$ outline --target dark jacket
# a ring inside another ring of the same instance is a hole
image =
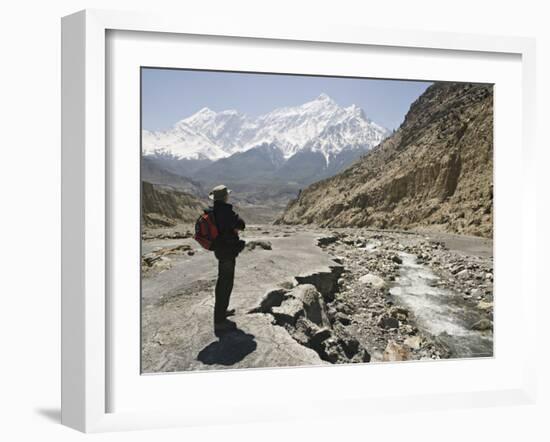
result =
[[[238,230],[245,230],[245,222],[233,210],[232,205],[221,201],[215,201],[213,208],[215,220],[220,234],[216,240],[215,250],[217,259],[229,257],[228,258],[237,256],[244,247],[245,242],[239,239]]]

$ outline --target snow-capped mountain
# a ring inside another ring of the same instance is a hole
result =
[[[358,150],[365,152],[379,143],[389,135],[389,131],[368,119],[360,108],[356,106],[342,107],[324,93],[315,99],[299,106],[280,108],[259,117],[252,118],[235,110],[215,112],[205,107],[191,116],[180,121],[167,131],[155,132],[144,130],[142,136],[143,152],[145,156],[155,156],[170,157],[181,160],[206,160],[215,161],[268,144],[280,150],[284,159],[288,160],[298,153],[305,151],[323,155],[327,167],[332,159],[345,150]]]

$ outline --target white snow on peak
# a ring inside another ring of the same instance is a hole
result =
[[[329,163],[330,157],[346,149],[362,148],[367,149],[372,148],[389,135],[389,131],[368,119],[361,108],[355,105],[342,107],[326,94],[322,93],[317,98],[297,106],[282,107],[253,119],[235,110],[216,112],[206,107],[192,115],[179,121],[170,130],[159,132],[143,131],[143,150],[145,155],[165,154],[180,158],[196,159],[205,158],[215,160],[248,150],[264,143],[270,143],[276,145],[287,159],[302,149],[308,149],[321,152]]]

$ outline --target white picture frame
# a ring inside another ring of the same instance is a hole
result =
[[[157,409],[134,411],[109,411],[108,396],[113,386],[108,375],[112,356],[108,339],[111,314],[109,307],[109,261],[108,246],[111,232],[108,227],[110,207],[106,121],[109,117],[107,94],[109,90],[106,75],[107,52],[106,36],[109,31],[150,32],[172,35],[216,36],[222,38],[236,38],[317,44],[336,44],[340,47],[375,46],[381,48],[425,49],[434,51],[468,51],[482,58],[485,53],[512,54],[521,58],[521,150],[521,227],[520,242],[521,278],[517,282],[521,288],[520,306],[524,309],[536,303],[535,270],[535,204],[536,200],[534,167],[535,51],[534,40],[526,38],[409,31],[394,31],[321,24],[298,26],[241,21],[220,23],[189,17],[155,16],[151,14],[87,10],[63,18],[62,25],[62,424],[86,432],[208,424],[210,418],[223,418],[214,411],[209,416],[198,406],[194,412]],[[522,315],[518,319],[524,344],[521,356],[521,367],[507,385],[452,393],[432,391],[423,395],[397,395],[392,393],[374,400],[360,391],[353,397],[337,392],[329,399],[310,398],[309,406],[259,407],[244,395],[235,406],[239,419],[232,415],[227,421],[249,422],[297,417],[329,417],[335,414],[365,414],[375,411],[405,411],[412,408],[433,409],[527,403],[534,402],[536,361],[534,347],[535,324]],[[242,382],[245,371],[202,374]],[[300,369],[262,370],[263,381],[270,377],[272,371],[283,372],[286,380]],[[368,366],[344,367],[349,376]],[[327,412],[324,406],[329,401],[337,401],[338,405]],[[395,370],[389,365],[377,370]]]

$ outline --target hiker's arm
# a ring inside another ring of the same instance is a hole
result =
[[[237,215],[236,213],[235,216],[235,228],[239,230],[244,230],[245,228],[245,224],[244,220]]]

